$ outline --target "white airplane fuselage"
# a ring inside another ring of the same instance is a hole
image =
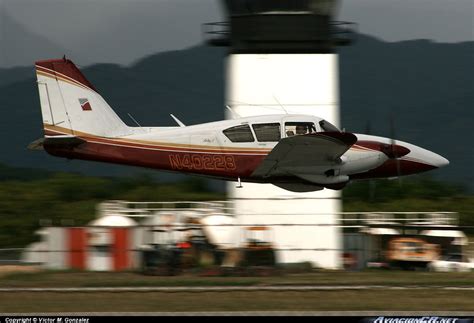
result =
[[[314,123],[318,132],[325,132],[317,125],[322,119],[308,115],[283,115],[279,114],[221,121],[183,127],[130,127],[132,134],[115,138],[106,138],[77,133],[75,134],[86,142],[73,148],[56,147],[46,148],[47,152],[61,157],[100,161],[146,167],[162,170],[188,173],[214,177],[227,180],[240,180],[244,182],[271,183],[302,183],[337,188],[339,184],[344,184],[353,179],[395,177],[423,172],[444,166],[449,163],[446,159],[430,151],[408,143],[377,136],[354,134],[358,140],[332,165],[335,172],[328,175],[312,172],[312,165],[290,167],[288,171],[265,178],[251,175],[278,143],[278,141],[257,141],[253,125],[279,124],[281,138],[286,138],[285,123],[292,122]],[[224,130],[241,125],[248,125],[253,138],[247,142],[233,142],[224,134]],[[410,150],[396,161],[383,152],[383,148],[393,144]],[[48,135],[70,135],[71,131],[50,125],[44,125]],[[291,175],[295,172],[306,175],[305,178]],[[313,154],[322,153],[315,148]]]
[[[422,172],[448,165],[448,160],[432,152],[408,143],[382,137],[342,132],[325,120],[311,115],[294,115],[286,114],[266,115],[213,122],[196,125],[173,127],[130,127],[125,125],[72,62],[68,60],[49,60],[36,63],[45,137],[40,144],[43,149],[55,156],[145,167],[160,170],[194,174],[235,181],[263,183],[271,183],[292,191],[310,191],[324,188],[341,189],[351,180],[361,179],[395,177]]]

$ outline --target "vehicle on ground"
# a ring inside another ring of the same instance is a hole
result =
[[[430,271],[449,272],[469,272],[474,270],[474,259],[469,258],[461,254],[450,254],[433,261],[428,264],[428,268]]]
[[[388,244],[388,249],[386,253],[387,262],[388,262],[391,268],[413,269],[420,268],[426,268],[429,263],[436,260],[440,257],[440,249],[439,245],[429,243],[420,238],[410,237],[398,237],[390,240]]]

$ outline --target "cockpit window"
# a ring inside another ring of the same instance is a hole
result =
[[[240,142],[254,142],[254,138],[250,128],[249,125],[238,125],[240,126],[236,126],[223,130],[224,135],[230,140],[237,143]]]
[[[325,120],[321,120],[319,123],[319,124],[323,131],[328,132],[340,132],[340,131],[337,127]]]
[[[261,142],[272,142],[281,140],[280,123],[269,123],[267,124],[256,124],[252,125],[254,131],[258,141]]]
[[[316,129],[314,123],[310,122],[286,122],[285,125],[285,133],[287,137],[290,137],[296,135],[301,135],[313,133],[316,133]]]

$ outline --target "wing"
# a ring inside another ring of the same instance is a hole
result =
[[[353,133],[330,132],[322,132],[320,133],[294,136],[282,139],[257,168],[251,176],[262,177],[293,175],[312,181],[307,177],[313,175],[323,175],[333,167],[340,163],[340,157],[357,141],[357,137]]]
[[[46,136],[43,138],[38,139],[33,142],[29,144],[27,148],[31,150],[43,150],[43,146],[58,147],[63,147],[72,148],[86,142],[86,141],[82,139],[75,136],[67,135],[61,135],[57,136]]]

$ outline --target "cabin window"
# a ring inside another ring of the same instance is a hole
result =
[[[290,137],[296,135],[301,135],[313,133],[316,133],[316,129],[314,123],[310,122],[289,122],[285,123],[285,132],[287,137]]]
[[[224,130],[223,132],[226,137],[231,141],[236,143],[241,142],[254,142],[254,138],[250,128],[249,125],[241,125],[233,127]]]
[[[253,124],[252,126],[258,141],[261,142],[273,142],[281,140],[281,136],[280,123],[270,123],[266,124]]]
[[[321,120],[319,123],[320,126],[323,131],[328,132],[340,132],[340,131],[337,127],[325,120]]]

